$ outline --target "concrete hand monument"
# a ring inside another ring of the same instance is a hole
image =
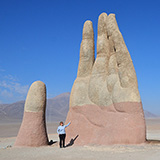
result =
[[[25,104],[23,119],[16,141],[14,146],[41,146],[48,145],[48,138],[46,128],[45,116],[46,102],[46,87],[44,83],[40,81],[35,81],[31,86],[28,92],[28,93]]]
[[[97,56],[95,60],[94,39],[94,34],[91,20],[84,23],[82,40],[80,48],[80,57],[77,77],[72,88],[70,99],[70,107],[66,121],[72,121],[71,127],[67,129],[67,137],[68,141],[73,138],[79,135],[75,142],[76,145],[97,144],[137,144],[145,142],[146,135],[145,134],[145,123],[143,110],[140,96],[139,94],[137,80],[135,70],[129,53],[118,27],[114,14],[107,15],[106,13],[102,13],[99,17],[98,22],[97,52]]]

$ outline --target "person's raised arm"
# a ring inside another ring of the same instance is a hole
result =
[[[66,126],[65,124],[65,128],[69,126],[71,123],[70,121]]]

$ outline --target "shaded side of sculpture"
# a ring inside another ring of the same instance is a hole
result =
[[[107,15],[106,13],[102,13],[99,17],[98,24],[97,51],[97,56],[95,60],[94,45],[94,35],[91,21],[85,21],[83,29],[83,35],[80,50],[80,57],[77,77],[72,88],[70,100],[70,107],[66,122],[72,121],[71,127],[67,128],[67,140],[69,140],[77,135],[80,135],[74,143],[78,145],[95,144],[136,144],[145,142],[146,136],[146,132],[144,116],[142,105],[138,89],[137,79],[133,64],[129,53],[118,27],[114,14]]]
[[[25,104],[24,111],[23,120],[14,146],[29,146],[34,147],[48,145],[48,138],[46,128],[45,114],[46,104],[46,87],[44,83],[40,81],[35,81],[31,86],[28,92],[28,93]]]

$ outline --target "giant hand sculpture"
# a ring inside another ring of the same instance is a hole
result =
[[[103,13],[99,16],[98,25],[97,52],[96,61],[94,54],[94,35],[91,21],[85,21],[83,29],[83,36],[80,49],[80,58],[77,77],[72,88],[70,99],[70,109],[67,117],[67,121],[72,121],[71,127],[67,129],[67,139],[69,140],[79,135],[75,142],[76,145],[97,144],[136,144],[145,142],[145,123],[143,110],[138,88],[136,75],[131,58],[117,24],[114,13],[107,16],[107,13]]]
[[[16,139],[15,146],[28,146],[32,147],[48,145],[48,138],[46,128],[45,114],[46,104],[46,87],[44,83],[40,81],[35,81],[31,86],[28,92],[28,93],[25,104],[23,119],[18,135]]]

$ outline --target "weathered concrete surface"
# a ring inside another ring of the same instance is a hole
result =
[[[133,102],[125,102],[121,103],[117,103],[116,106],[111,105],[106,107],[102,106],[92,105],[88,105],[71,107],[67,118],[71,120],[72,120],[71,126],[65,130],[67,130],[67,138],[69,142],[73,137],[73,139],[78,135],[77,139],[75,140],[75,144],[79,145],[96,144],[101,145],[101,144],[105,145],[112,144],[133,144],[144,143],[145,141],[145,131],[144,133],[145,128],[145,124],[143,120],[142,107],[141,103]],[[116,107],[119,109],[115,110]]]
[[[46,128],[45,114],[46,104],[46,87],[44,83],[40,81],[35,81],[31,86],[28,92],[28,93],[25,104],[23,119],[16,141],[14,146],[39,146],[48,145],[48,138]]]
[[[74,143],[80,145],[91,144],[114,144],[121,143],[125,144],[127,143],[131,144],[142,143],[145,141],[145,126],[144,115],[138,88],[137,79],[132,60],[118,27],[114,14],[107,15],[106,13],[102,13],[99,17],[98,24],[97,51],[97,56],[95,61],[94,44],[94,35],[91,21],[86,21],[83,28],[83,35],[80,50],[80,58],[77,77],[72,88],[70,100],[70,109],[67,118],[67,122],[72,121],[71,126],[67,130],[68,141],[75,136],[79,134],[79,138]],[[98,120],[99,125],[96,125]],[[96,123],[89,123],[93,121]]]

